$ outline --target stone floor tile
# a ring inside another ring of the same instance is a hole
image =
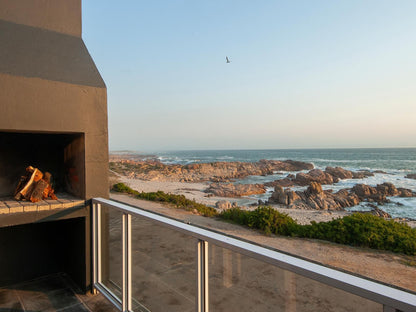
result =
[[[65,308],[75,305],[79,303],[79,301],[72,289],[68,288],[64,289],[63,289],[47,293],[49,297],[50,301],[55,309],[59,310]]]
[[[84,302],[92,312],[119,312],[119,310],[108,301],[107,300],[103,295],[99,294],[91,297],[84,301]]]
[[[23,311],[23,308],[18,297],[16,292],[14,290],[4,289],[0,289],[0,311]]]
[[[55,275],[43,277],[18,284],[13,287],[18,291],[34,291],[38,292],[45,293],[62,289],[69,288],[68,284],[65,280],[64,276],[59,274],[60,275]]]
[[[19,291],[19,296],[25,311],[34,311],[51,312],[55,312],[56,310],[52,304],[48,295],[44,293],[35,292],[31,291]]]
[[[58,310],[56,311],[59,312],[90,312],[90,310],[82,303],[78,303],[78,304],[71,306]],[[92,311],[95,312],[97,311]]]

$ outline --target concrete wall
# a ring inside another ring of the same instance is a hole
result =
[[[31,131],[35,132],[42,131],[53,133],[63,133],[80,132],[85,133],[85,179],[86,185],[85,194],[87,199],[98,196],[108,197],[108,146],[106,89],[71,84],[35,78],[18,77],[0,73],[0,130],[17,131]]]
[[[0,19],[0,72],[17,76],[32,77],[36,77],[44,79],[105,88],[105,84],[98,71],[81,38],[71,36],[38,28],[31,27],[17,24],[6,21]]]
[[[65,31],[74,30],[75,26],[71,26],[72,15],[78,12],[77,6],[81,1],[59,0],[42,1],[38,0],[1,0],[0,5],[0,131],[25,131],[59,133],[85,133],[85,199],[99,196],[108,198],[108,144],[107,121],[107,98],[106,87],[81,38],[48,30],[17,24],[27,14],[34,15],[33,19],[28,19],[28,23],[54,30],[60,25]],[[48,21],[49,13],[58,11],[62,24],[54,24],[55,17]],[[55,2],[63,4],[63,8],[72,12],[68,17],[61,15]],[[36,14],[41,14],[45,8],[44,17],[47,26],[37,24]],[[40,7],[34,6],[35,12],[30,13],[32,6],[29,2],[38,3]],[[7,16],[4,12],[16,12],[21,10],[20,14]],[[1,19],[13,19],[13,23]],[[74,12],[70,11],[71,5],[75,7]]]
[[[81,27],[81,0],[0,0],[0,20],[3,20],[11,22],[49,30],[74,36],[81,37],[82,28]]]

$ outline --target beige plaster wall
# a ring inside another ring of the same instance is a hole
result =
[[[106,89],[88,86],[79,85],[56,81],[47,80],[40,78],[16,76],[0,73],[0,130],[17,131],[38,131],[67,133],[76,132],[85,132],[85,164],[86,168],[85,177],[86,185],[85,194],[87,199],[93,197],[108,197],[108,156],[107,101]]]
[[[74,36],[81,37],[82,30],[81,21],[81,0],[0,0],[0,19],[20,24],[41,28]]]

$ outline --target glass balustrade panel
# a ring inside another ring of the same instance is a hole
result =
[[[117,210],[102,206],[101,215],[101,269],[102,283],[117,297],[121,300],[122,278],[122,219],[123,213]]]
[[[306,312],[323,311],[334,312],[342,311],[383,312],[382,305],[299,275],[227,249],[211,244],[209,244],[209,297],[210,311],[252,311],[261,312],[266,311],[281,312]]]
[[[133,311],[172,312],[180,312],[195,311],[197,290],[196,283],[197,239],[143,218],[132,216],[132,283]]]

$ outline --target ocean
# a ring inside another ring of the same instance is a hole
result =
[[[336,191],[343,188],[349,188],[358,183],[362,183],[375,186],[384,182],[391,182],[397,187],[409,188],[416,193],[416,180],[405,178],[408,173],[416,173],[416,148],[360,148],[358,149],[287,149],[265,150],[213,150],[179,151],[160,152],[155,154],[159,160],[166,164],[183,164],[224,161],[256,162],[262,159],[277,160],[285,160],[289,159],[313,163],[316,168],[324,170],[328,166],[334,167],[338,166],[351,171],[364,170],[377,171],[384,171],[364,179],[356,179],[342,180],[336,184],[323,186],[324,189],[332,189]],[[391,202],[379,207],[394,217],[402,217],[416,219],[416,198],[404,198],[390,197]],[[275,174],[268,176],[251,176],[243,180],[236,181],[236,183],[262,183],[282,178],[292,172],[285,172],[281,174]],[[247,197],[240,200],[238,204],[249,204],[260,199],[265,200],[271,195],[271,187],[265,194]],[[370,209],[364,204],[350,208],[352,210],[366,210]],[[301,187],[294,187],[293,190],[301,190]]]

